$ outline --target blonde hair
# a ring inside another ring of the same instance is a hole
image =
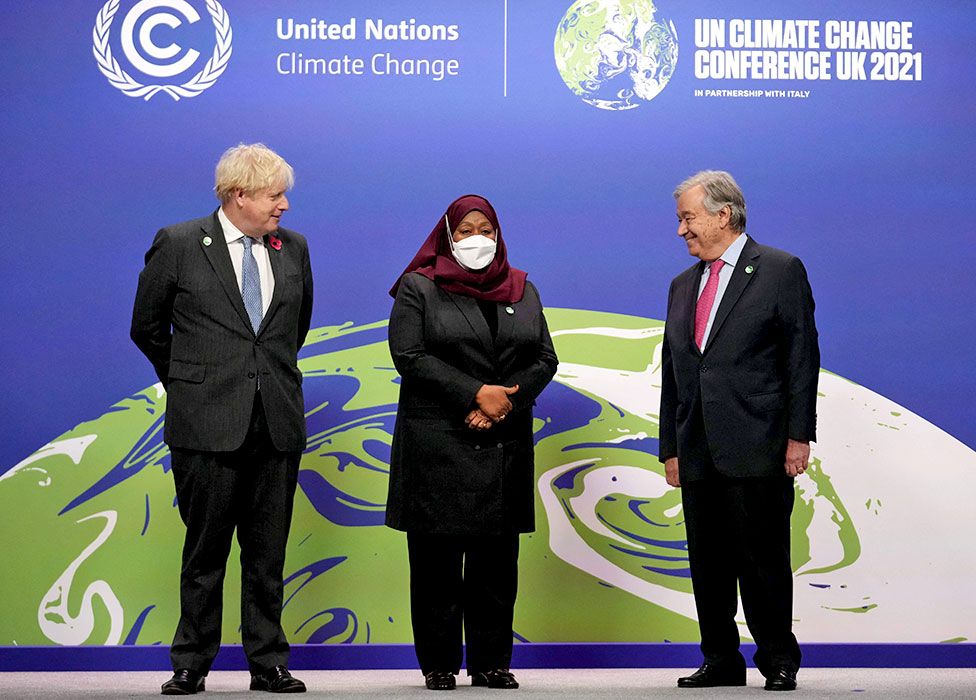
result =
[[[224,151],[215,169],[215,193],[222,203],[231,199],[236,191],[241,190],[248,194],[267,188],[288,190],[294,185],[294,170],[283,158],[262,143],[247,144],[243,143]]]

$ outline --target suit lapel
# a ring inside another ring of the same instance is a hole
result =
[[[759,268],[759,262],[760,252],[756,243],[750,237],[746,243],[733,270],[732,276],[719,305],[710,331],[705,350],[709,349],[714,342],[724,323],[743,292],[755,276]],[[750,272],[746,272],[746,268],[751,268]]]
[[[268,256],[274,280],[274,287],[270,304],[267,311],[264,315],[260,326],[258,330],[258,336],[262,333],[280,304],[283,293],[283,289],[286,283],[286,276],[284,272],[281,258],[282,254],[281,249],[284,246],[280,246],[277,250],[269,244],[269,238],[266,234],[263,239]]]
[[[231,303],[247,328],[251,329],[250,321],[243,303],[242,295],[237,283],[237,279],[223,231],[215,212],[209,224],[209,231],[207,226],[201,227],[205,235],[211,239],[209,246],[203,242],[205,236],[201,236],[200,244]]]
[[[695,340],[695,324],[698,296],[698,292],[700,285],[701,276],[703,272],[704,263],[700,262],[693,269],[693,273],[690,277],[685,291],[684,289],[686,307],[688,311],[687,319],[688,327],[685,332],[688,341],[696,354],[702,354]]]
[[[451,299],[466,319],[472,330],[483,345],[489,356],[494,357],[494,344],[491,338],[490,330],[480,309],[476,300],[471,297],[448,293]]]

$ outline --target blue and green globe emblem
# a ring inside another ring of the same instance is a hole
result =
[[[554,42],[555,64],[565,84],[586,103],[608,110],[632,109],[656,97],[666,86],[674,72],[678,56],[677,34],[672,22],[656,18],[657,8],[652,0],[576,0],[559,23]]]

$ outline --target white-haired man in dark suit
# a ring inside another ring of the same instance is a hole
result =
[[[766,690],[794,690],[802,654],[792,630],[792,573],[790,557],[790,519],[794,498],[793,478],[805,472],[815,434],[817,386],[820,360],[812,294],[804,267],[796,256],[759,244],[745,233],[746,211],[743,194],[729,172],[703,171],[683,182],[675,191],[679,235],[698,262],[674,279],[670,289],[663,349],[659,455],[669,484],[681,488],[693,588],[699,620],[704,661],[698,671],[677,681],[680,688],[746,685],[746,674],[735,617],[739,590],[748,627],[757,645],[754,661],[766,679]]]

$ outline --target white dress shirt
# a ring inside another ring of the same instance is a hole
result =
[[[221,206],[218,210],[218,218],[224,233],[225,238],[237,280],[238,289],[241,290],[244,247],[243,240],[245,234],[238,229],[229,219]],[[262,239],[253,239],[252,252],[258,266],[262,299],[262,315],[267,313],[274,290],[274,278],[270,263],[268,251]]]
[[[717,311],[728,285],[734,270],[748,237],[745,233],[741,233],[729,246],[719,259],[723,260],[725,264],[719,271],[719,281],[715,299],[711,308],[702,341],[702,350],[706,347]],[[705,265],[701,278],[698,294],[699,299],[704,290],[710,273],[711,263]]]

